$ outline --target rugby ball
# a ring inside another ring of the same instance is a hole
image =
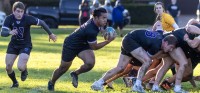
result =
[[[114,28],[112,27],[108,27],[105,29],[104,38],[106,40],[108,40],[110,38],[115,37],[116,32]]]

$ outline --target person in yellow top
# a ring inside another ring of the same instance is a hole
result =
[[[176,23],[172,16],[166,13],[164,9],[164,6],[162,2],[157,2],[154,7],[154,10],[157,15],[157,16],[156,20],[160,20],[162,24],[163,30],[168,31],[166,32],[172,31],[179,28],[179,27]],[[156,28],[155,24],[153,27],[153,30],[157,29]]]

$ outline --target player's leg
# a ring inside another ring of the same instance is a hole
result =
[[[20,55],[19,53],[18,63],[17,66],[18,68],[21,72],[21,80],[24,81],[26,80],[28,73],[27,68],[27,64],[31,50],[32,50],[32,49],[31,45],[30,47],[23,48],[19,50]]]
[[[8,46],[7,51],[5,62],[6,66],[6,71],[11,80],[12,80],[13,84],[11,87],[11,88],[14,87],[18,87],[19,85],[17,80],[15,76],[15,73],[12,68],[15,60],[16,60],[17,57],[19,53],[19,50],[15,48],[13,48],[13,46],[17,47],[17,46],[12,44],[11,42]]]
[[[133,66],[132,64],[128,64],[123,72],[116,75],[105,82],[104,85],[106,85],[107,83],[108,87],[109,88],[113,89],[112,84],[111,82],[119,78],[119,77],[123,77],[121,76],[128,74],[131,70]]]
[[[159,86],[160,81],[161,81],[165,74],[168,70],[173,63],[174,65],[174,60],[170,57],[166,57],[164,58],[163,59],[162,66],[160,67],[156,75],[155,81],[153,87],[152,86],[152,91],[160,91]]]
[[[169,52],[170,56],[179,64],[179,68],[177,69],[176,78],[174,90],[176,92],[180,92],[185,91],[181,89],[181,82],[184,74],[183,74],[187,65],[188,65],[188,61],[185,54],[181,48],[179,47],[173,50],[174,51]]]
[[[21,80],[24,81],[26,80],[28,74],[27,69],[27,64],[29,57],[29,55],[24,53],[22,53],[19,55],[18,62],[17,66],[18,68],[21,72]]]
[[[158,62],[162,60],[157,60],[155,61],[154,59],[152,65],[156,64],[157,66],[154,68],[150,67],[153,69],[149,69],[143,78],[142,81],[145,83],[151,78],[155,76],[156,76],[156,74],[159,69],[163,64],[163,62]],[[155,62],[155,63],[154,64],[154,62]],[[158,64],[159,63],[161,64]]]
[[[152,61],[145,50],[141,47],[138,47],[138,48],[132,51],[131,54],[132,55],[141,62],[143,63],[138,72],[137,79],[133,87],[132,88],[133,91],[142,92],[144,92],[142,85],[142,79],[146,72]]]
[[[105,75],[99,79],[99,80],[94,82],[91,87],[92,89],[97,91],[98,90],[103,90],[103,85],[105,82],[106,81],[111,78],[115,75],[122,72],[123,70],[124,72],[124,70],[130,61],[131,61],[132,57],[127,56],[122,54],[120,54],[120,58],[119,58],[117,66],[114,68],[105,73]]]
[[[14,87],[18,87],[19,85],[17,80],[15,76],[15,73],[12,68],[15,60],[16,60],[17,56],[16,54],[8,54],[7,52],[6,57],[5,61],[7,62],[5,62],[6,66],[6,71],[10,79],[12,80],[13,84],[11,87],[11,88]]]
[[[63,48],[62,55],[61,63],[59,67],[55,69],[52,75],[52,78],[49,80],[48,85],[48,90],[53,91],[54,91],[54,86],[57,80],[58,78],[59,80],[59,77],[63,75],[70,67],[74,58],[76,57],[77,53],[77,51],[75,50],[69,49],[64,46]]]
[[[89,50],[84,50],[79,53],[78,56],[79,58],[83,60],[84,63],[81,67],[74,71],[69,74],[72,76],[72,83],[75,88],[79,87],[78,86],[78,75],[82,73],[88,72],[89,71],[94,67],[95,63],[95,56],[93,50],[87,49]]]

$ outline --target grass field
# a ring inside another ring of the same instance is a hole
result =
[[[20,73],[17,68],[16,66],[17,64],[17,60],[13,66],[13,70],[14,69],[20,86],[17,88],[11,89],[9,88],[12,83],[10,79],[8,77],[5,70],[5,54],[10,38],[11,37],[0,38],[0,93],[48,93],[47,87],[47,83],[51,76],[53,71],[58,67],[60,63],[62,44],[65,37],[69,35],[75,28],[73,27],[62,27],[59,29],[53,29],[52,31],[56,34],[58,38],[56,43],[50,42],[48,42],[48,35],[42,29],[38,28],[32,28],[31,35],[32,37],[33,47],[30,58],[28,64],[28,68],[29,74],[27,79],[24,83],[20,79]],[[57,82],[55,86],[55,91],[56,93],[69,92],[74,92],[79,93],[79,92],[83,93],[94,92],[94,91],[90,89],[91,84],[96,80],[100,78],[102,74],[117,65],[118,57],[120,52],[121,40],[122,38],[118,36],[115,40],[105,47],[99,50],[95,51],[96,61],[95,67],[89,72],[87,73],[81,74],[79,77],[79,84],[78,88],[74,88],[71,83],[71,78],[69,74],[69,72],[70,72],[76,69],[82,65],[83,63],[80,59],[76,58],[68,72],[63,75]],[[114,86],[115,90],[105,90],[105,92],[112,92],[117,93],[126,92],[130,92],[130,88],[126,88],[121,79],[119,79],[115,81]],[[189,82],[185,82],[187,83],[183,83],[183,88],[189,91],[198,92],[200,92],[200,87],[194,88],[193,89]],[[128,32],[132,29],[143,28],[148,26],[129,26],[123,30],[126,34]],[[198,65],[195,70],[195,75],[199,75],[200,70]],[[99,34],[98,38],[98,42],[103,41],[103,39]],[[167,76],[171,75],[171,72],[167,72]],[[197,82],[197,86],[200,86],[200,82]]]

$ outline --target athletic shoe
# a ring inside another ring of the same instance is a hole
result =
[[[91,88],[92,90],[99,91],[103,91],[103,85],[101,84],[97,81],[96,81],[92,84]]]
[[[18,88],[19,85],[17,81],[16,83],[12,83],[14,84],[9,88]]]
[[[114,89],[112,83],[113,85],[113,82],[109,82],[111,83],[108,83],[106,89]]]
[[[153,83],[148,83],[145,85],[145,89],[150,90],[152,89],[153,85]]]
[[[72,84],[76,89],[78,86],[78,76],[75,72],[71,72],[70,74],[72,78]]]
[[[152,88],[152,90],[150,91],[155,92],[163,92],[163,90],[158,87],[159,88]]]
[[[176,91],[174,90],[175,93],[189,93],[189,92],[182,89],[178,91]]]
[[[54,85],[50,80],[48,83],[48,87],[47,87],[49,91],[54,91]]]
[[[129,82],[128,78],[126,77],[124,77],[122,78],[126,86],[126,87],[130,87],[128,82]]]
[[[173,83],[171,83],[166,80],[165,80],[161,83],[160,87],[165,90],[169,90],[173,87]]]
[[[25,70],[21,72],[21,81],[25,81],[27,77],[28,73],[28,72],[29,71]]]
[[[145,92],[143,88],[142,85],[137,86],[139,85],[133,85],[132,90],[134,92],[146,93]]]

